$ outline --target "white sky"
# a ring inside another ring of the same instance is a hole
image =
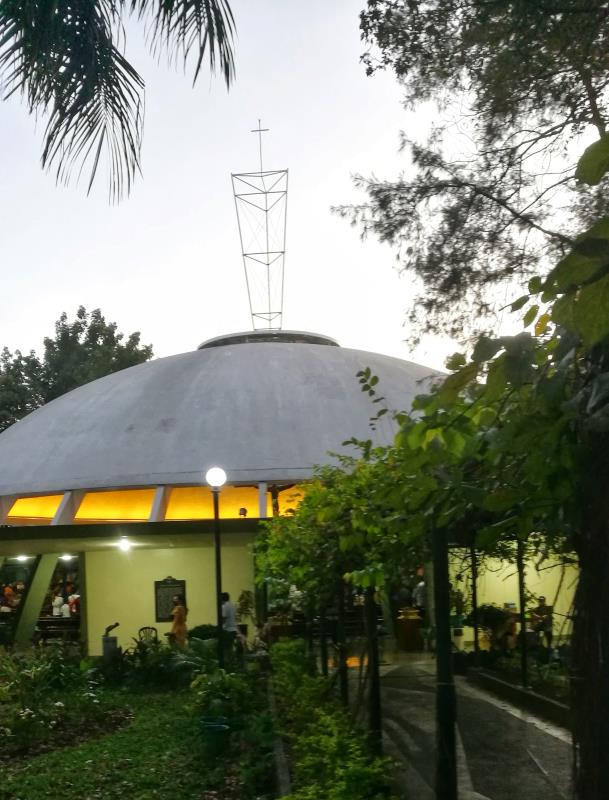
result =
[[[143,173],[130,197],[117,206],[109,206],[104,175],[87,199],[85,181],[81,187],[56,187],[53,176],[42,173],[39,163],[43,125],[29,116],[18,98],[0,104],[0,262],[2,277],[0,301],[0,347],[38,349],[63,309],[72,318],[79,304],[99,308],[125,332],[141,330],[143,342],[153,344],[156,357],[193,349],[204,339],[251,327],[230,178],[230,172],[257,170],[257,137],[249,132],[259,119],[272,130],[265,137],[265,168],[290,168],[284,319],[284,328],[331,334],[344,346],[385,353],[439,367],[456,345],[427,339],[414,354],[406,346],[405,312],[414,295],[412,278],[397,275],[394,251],[371,240],[361,243],[358,230],[329,212],[330,206],[364,199],[352,186],[351,173],[393,178],[408,164],[397,148],[401,128],[416,136],[429,122],[402,109],[400,88],[390,73],[367,78],[359,59],[364,48],[359,38],[358,15],[364,0],[232,0],[238,28],[236,81],[228,94],[221,79],[202,74],[194,90],[190,78],[147,55],[143,27],[128,23],[128,56],[146,80],[146,118],[142,159]]]

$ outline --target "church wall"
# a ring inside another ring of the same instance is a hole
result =
[[[538,596],[545,596],[547,604],[553,606],[554,614],[553,625],[555,637],[565,636],[571,632],[571,625],[569,619],[577,581],[578,571],[576,566],[569,565],[563,568],[557,560],[546,559],[537,570],[535,561],[531,559],[525,563],[525,590],[528,596],[532,595],[527,604],[528,609],[534,608]],[[515,562],[503,562],[498,559],[484,559],[481,565],[478,580],[478,605],[493,604],[502,607],[508,603],[513,603],[519,609],[518,577]],[[471,578],[469,554],[459,551],[454,551],[451,555],[451,579],[454,589],[463,591],[467,599],[466,610],[471,610]],[[466,629],[465,638],[474,638],[467,635],[471,632]],[[462,581],[457,580],[460,573],[464,576]]]
[[[171,623],[155,622],[154,582],[169,577],[186,580],[186,597],[189,610],[188,627],[216,622],[216,605],[213,536],[202,535],[202,546],[194,548],[148,549],[133,549],[126,553],[115,550],[94,551],[85,553],[86,573],[86,606],[89,655],[101,655],[101,638],[106,627],[118,620],[120,626],[111,634],[118,636],[119,645],[125,648],[133,645],[132,637],[136,637],[139,628],[148,625],[156,627],[162,640],[171,627]],[[222,537],[222,560],[223,590],[229,592],[235,601],[243,589],[253,589],[253,563],[252,546],[254,534],[227,534]]]

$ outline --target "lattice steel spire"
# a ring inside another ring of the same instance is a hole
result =
[[[260,170],[256,172],[235,173],[231,174],[253,329],[281,329],[282,324],[288,179],[288,170],[263,170],[262,135],[269,128],[262,128],[259,120],[258,128],[251,131],[258,134],[259,146]]]

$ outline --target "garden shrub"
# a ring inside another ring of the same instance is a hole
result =
[[[365,734],[355,726],[349,715],[336,701],[331,681],[325,678],[311,676],[307,671],[309,665],[304,641],[293,640],[288,642],[280,642],[272,648],[273,684],[278,697],[283,725],[282,731],[290,744],[292,757],[292,776],[295,790],[288,800],[313,800],[322,797],[326,800],[378,800],[391,796],[386,778],[388,760],[371,756]]]
[[[4,655],[0,662],[0,736],[2,740],[1,754],[5,756],[48,748],[77,734],[103,728],[105,724],[114,721],[114,710],[102,691],[89,662],[70,655],[58,644],[27,654]],[[123,711],[116,717],[124,718],[127,713]]]
[[[224,717],[233,724],[250,711],[252,706],[252,690],[245,677],[219,669],[213,672],[200,674],[191,682],[191,687],[195,694],[196,709],[202,714],[207,716]]]
[[[193,639],[187,648],[181,650],[162,643],[142,643],[107,663],[101,661],[97,668],[106,683],[116,686],[123,685],[133,690],[168,689],[186,689],[196,674],[213,670],[216,664],[215,642]]]

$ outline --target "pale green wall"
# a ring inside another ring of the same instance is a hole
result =
[[[121,624],[113,633],[123,648],[131,646],[139,628],[148,625],[157,627],[160,637],[170,630],[171,623],[157,623],[155,619],[154,598],[154,581],[169,577],[186,580],[187,603],[189,608],[188,627],[206,623],[215,623],[216,617],[213,539],[211,535],[201,535],[202,547],[193,548],[151,549],[133,549],[126,554],[116,549],[85,553],[87,602],[86,607],[90,655],[101,655],[101,638],[106,626],[117,621]],[[222,536],[222,560],[223,590],[229,592],[234,601],[243,589],[253,589],[253,563],[252,546],[254,534],[227,534]]]
[[[544,595],[548,604],[554,607],[553,627],[555,635],[565,635],[570,633],[571,625],[567,617],[570,613],[577,581],[578,571],[576,566],[568,566],[564,568],[564,577],[561,585],[561,576],[563,569],[558,562],[547,559],[537,569],[533,560],[529,560],[525,565],[525,586],[527,593],[536,596]],[[494,604],[502,607],[505,603],[513,603],[519,609],[518,581],[515,563],[506,563],[496,559],[484,559],[478,581],[478,604]],[[471,592],[469,560],[461,560],[461,554],[457,551],[451,555],[451,578],[455,588],[464,588],[462,584],[455,581],[456,576],[462,569],[465,580],[465,590],[469,597]],[[534,603],[529,602],[528,609],[534,607]]]

